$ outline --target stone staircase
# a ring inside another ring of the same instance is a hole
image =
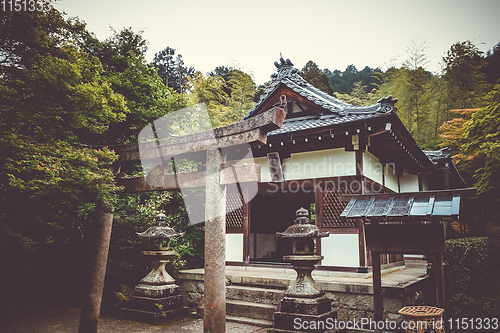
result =
[[[264,327],[273,327],[273,316],[283,295],[284,290],[244,285],[230,285],[226,287],[226,317],[227,321],[249,324]]]

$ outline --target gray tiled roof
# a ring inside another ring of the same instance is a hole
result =
[[[294,133],[305,130],[314,129],[333,126],[339,124],[365,119],[377,116],[376,114],[352,114],[348,116],[339,116],[335,114],[330,115],[316,116],[308,116],[286,119],[283,124],[282,127],[269,133],[268,132],[268,137],[290,133]]]
[[[327,94],[311,85],[307,82],[298,74],[299,72],[288,59],[286,61],[281,58],[281,64],[275,62],[278,72],[271,75],[271,83],[266,89],[261,99],[249,113],[245,117],[245,119],[253,116],[258,113],[260,107],[278,87],[282,84],[319,106],[332,115],[343,117],[339,122],[348,122],[352,120],[346,116],[355,115],[366,116],[370,117],[380,113],[391,113],[397,110],[394,105],[397,99],[392,99],[392,96],[387,97],[380,100],[375,104],[367,106],[355,106],[339,100],[334,97]]]
[[[423,151],[426,156],[433,162],[436,163],[442,160],[451,158],[451,154],[450,149],[446,147],[440,150],[434,151]]]
[[[426,216],[434,218],[441,217],[458,216],[460,207],[460,194],[452,193],[446,191],[442,192],[437,191],[432,193],[417,193],[413,195],[411,193],[397,194],[393,196],[387,197],[387,195],[356,198],[352,198],[340,216],[342,219],[349,218],[367,218],[384,219],[407,217],[421,218]]]

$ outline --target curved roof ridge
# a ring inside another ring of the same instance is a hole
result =
[[[340,100],[328,94],[313,86],[300,76],[298,70],[289,59],[285,60],[280,56],[280,63],[276,62],[274,63],[277,68],[277,72],[271,75],[271,84],[266,88],[262,97],[248,113],[244,119],[254,116],[259,108],[270,95],[275,91],[279,84],[283,84],[315,104],[337,115],[344,116],[351,114],[386,113],[394,112],[398,109],[393,104],[398,101],[391,96],[381,99],[374,104],[366,106],[356,106]]]

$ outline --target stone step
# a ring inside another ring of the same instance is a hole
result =
[[[256,303],[246,301],[234,300],[226,300],[226,314],[232,316],[251,318],[256,319],[260,319],[272,321],[273,319],[273,315],[277,308],[277,306],[272,304],[268,304]]]
[[[226,287],[226,300],[238,300],[251,302],[255,303],[270,304],[278,305],[284,293],[284,290],[257,287],[247,286],[231,285]]]
[[[232,322],[250,325],[262,327],[266,328],[270,328],[274,325],[273,321],[244,317],[240,317],[236,316],[226,315],[226,320],[230,322]]]

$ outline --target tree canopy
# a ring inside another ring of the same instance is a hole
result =
[[[188,67],[184,66],[184,62],[180,54],[175,55],[175,49],[168,47],[156,53],[153,60],[153,64],[158,70],[158,74],[162,79],[164,84],[181,94],[186,91],[188,83],[188,77],[193,77],[195,71],[194,67]]]
[[[306,81],[315,87],[326,93],[331,95],[333,92],[333,90],[328,79],[328,76],[322,71],[321,71],[316,63],[312,61],[308,61],[304,67],[303,67],[299,73]]]
[[[196,72],[193,77],[189,79],[190,89],[190,98],[193,103],[205,103],[211,120],[213,127],[218,127],[236,122],[242,119],[253,106],[256,87],[254,82],[250,75],[240,70],[231,67],[219,66],[209,73],[205,75],[200,72]]]

